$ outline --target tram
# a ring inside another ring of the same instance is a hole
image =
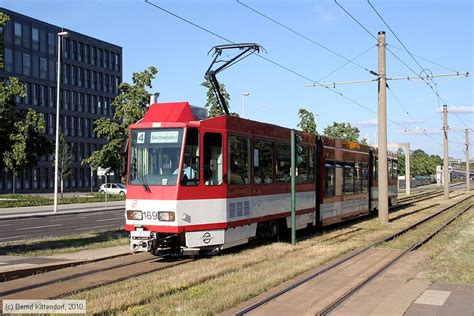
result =
[[[156,255],[167,253],[190,254],[212,254],[234,246],[244,244],[255,238],[274,236],[290,227],[290,129],[274,125],[226,115],[207,119],[206,109],[191,106],[186,102],[152,104],[143,119],[129,127],[128,176],[125,229],[130,232],[130,247],[133,252],[148,251]],[[377,210],[377,149],[363,144],[300,132],[302,139],[302,160],[297,169],[296,186],[296,230],[310,226],[321,227],[373,212]],[[389,201],[393,206],[396,202],[397,160],[393,157],[388,159],[389,180]]]

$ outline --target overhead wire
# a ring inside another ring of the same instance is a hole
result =
[[[255,54],[255,56],[260,58],[303,79],[307,80],[315,84],[325,88],[333,93],[346,100],[351,102],[368,111],[372,113],[377,114],[377,112],[364,105],[357,101],[343,94],[339,91],[326,86],[321,85],[319,82],[300,73],[290,68],[267,57],[260,55]],[[235,44],[236,43],[227,38],[214,32],[195,23],[168,10],[148,0],[143,0],[148,4],[185,22],[198,28],[207,33],[217,37],[231,44]],[[403,128],[403,126],[397,122],[390,119],[386,119],[393,124]]]
[[[421,73],[425,72],[426,69],[421,65],[411,52],[401,40],[377,10],[372,4],[369,0],[367,0],[368,3],[373,10],[386,26],[409,55],[419,67],[421,71]],[[438,89],[434,89],[422,76],[421,78],[431,89],[436,95],[437,96],[439,100],[443,101],[444,104],[447,104],[447,102],[443,100],[439,94]],[[454,112],[453,113],[464,125],[468,126],[464,120]],[[428,79],[435,85],[436,85],[432,78]],[[412,70],[415,74],[416,72]]]
[[[350,17],[363,29],[373,38],[380,44],[380,42],[377,37],[376,37],[357,19],[336,0],[333,1]],[[410,66],[404,61],[388,47],[386,47],[387,51],[388,51],[407,68],[411,71],[416,75],[418,75],[418,73]],[[421,78],[431,89],[434,92],[438,99],[438,104],[440,99],[445,105],[446,103],[441,97],[437,91],[423,78]],[[464,125],[468,126],[467,125],[464,121],[460,119]],[[422,69],[422,72],[426,70]],[[388,25],[386,26],[390,29]],[[369,0],[367,0],[369,3],[370,4]],[[456,115],[458,118],[460,117]]]
[[[236,0],[237,3],[243,6],[257,14],[276,24],[302,38],[338,57],[345,60],[349,63],[351,63],[365,71],[371,74],[375,74],[367,68],[363,66],[358,63],[354,62],[354,59],[350,59],[333,50],[322,44],[294,29],[284,24],[254,8],[246,4],[240,0]]]

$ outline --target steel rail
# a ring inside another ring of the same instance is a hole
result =
[[[383,266],[367,278],[358,284],[350,290],[331,303],[327,306],[320,312],[316,315],[326,315],[337,308],[349,298],[359,291],[366,285],[395,263],[400,259],[409,253],[419,248],[426,243],[452,223],[454,221],[470,209],[473,205],[469,205],[446,222],[428,236],[421,240],[414,243],[407,249]]]
[[[467,200],[473,197],[470,194],[469,196],[453,204],[446,207],[435,213],[430,215],[419,221],[395,233],[359,250],[352,253],[332,264],[285,288],[281,290],[276,293],[269,296],[236,313],[235,316],[241,316],[246,314],[271,301],[278,297],[311,280],[322,274],[335,268],[339,266],[349,260],[385,242],[390,241],[407,232],[428,221]]]

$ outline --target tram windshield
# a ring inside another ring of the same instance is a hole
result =
[[[150,185],[156,185],[173,186],[177,184],[178,171],[180,163],[181,150],[183,137],[183,128],[167,129],[153,129],[133,130],[131,133],[131,143],[129,184],[134,185],[142,185],[147,188]]]

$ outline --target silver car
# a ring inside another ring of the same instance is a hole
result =
[[[102,184],[99,189],[99,193],[105,194],[105,193],[109,194],[113,194],[123,196],[125,196],[127,192],[127,190],[126,186],[120,183],[105,183],[107,184]]]

